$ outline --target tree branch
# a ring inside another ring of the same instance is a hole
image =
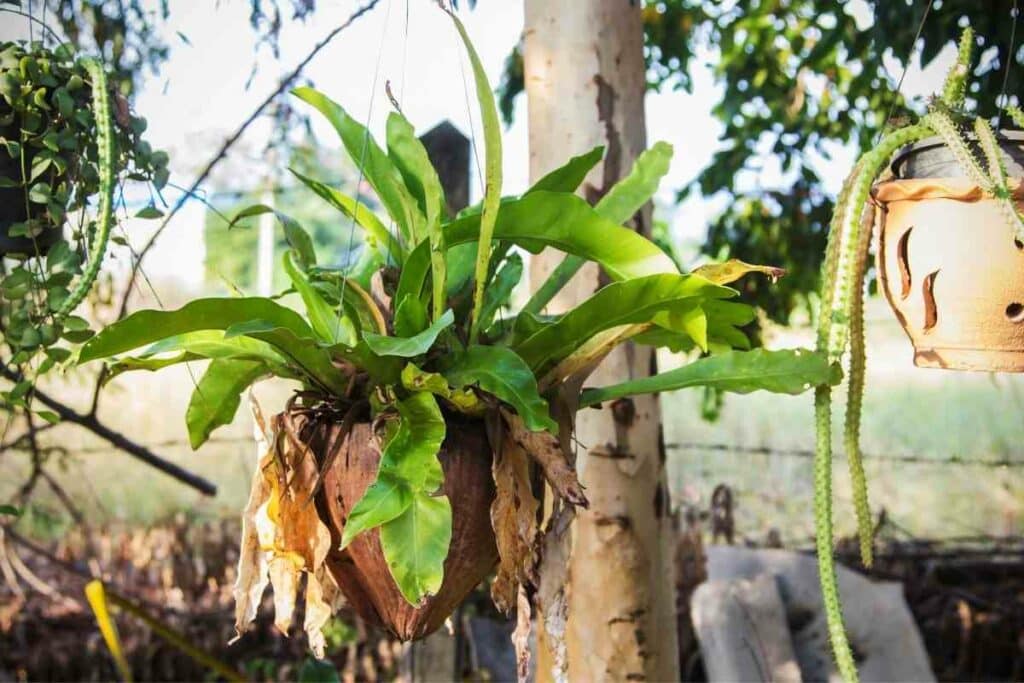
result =
[[[90,431],[120,450],[140,460],[208,496],[214,496],[217,490],[215,485],[207,480],[165,459],[148,449],[102,423],[95,415],[87,415],[80,413],[36,388],[33,392],[34,398],[52,410],[65,422],[76,424]],[[20,382],[20,375],[6,368],[0,368],[0,375],[13,382]]]
[[[330,43],[335,37],[378,4],[381,0],[370,0],[366,4],[349,16],[347,20],[328,33],[289,74],[282,78],[275,90],[268,95],[240,126],[224,142],[185,192],[183,192],[166,216],[144,245],[134,260],[125,291],[122,297],[117,319],[123,318],[127,312],[127,306],[144,258],[152,248],[173,217],[196,192],[218,163],[223,160],[229,150],[240,138],[245,131],[282,92],[299,77],[304,69],[326,45]]]

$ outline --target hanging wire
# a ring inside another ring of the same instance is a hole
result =
[[[1014,5],[1011,11],[1011,16],[1013,21],[1011,29],[1011,35],[1002,84],[1000,97],[998,103],[997,120],[996,133],[1001,129],[1004,108],[1009,104],[1007,92],[1011,67],[1015,59],[1016,37],[1017,26],[1019,21],[1019,0],[1014,0]]]
[[[358,178],[356,187],[355,206],[350,224],[345,257],[346,261],[342,270],[343,275],[339,297],[338,312],[335,323],[334,338],[336,342],[340,330],[341,320],[344,313],[344,299],[348,278],[344,275],[345,271],[351,264],[351,253],[354,242],[354,237],[357,217],[361,207],[361,194],[360,190],[364,177],[364,164],[370,137],[369,125],[372,118],[374,99],[376,95],[388,26],[390,21],[392,1],[388,0],[386,11],[380,38],[376,63],[371,88],[370,100],[364,127],[364,134],[363,143],[358,164]]]
[[[900,100],[902,87],[906,77],[919,40],[922,34],[927,19],[934,4],[934,0],[929,0],[921,19],[905,60],[902,72],[897,82],[892,103],[891,103],[881,127],[876,135],[873,146],[877,146],[889,126],[890,121]]]
[[[410,5],[409,0],[405,0],[405,6],[404,27],[403,31],[404,35],[402,50],[401,73],[401,81],[399,89],[399,101],[404,103],[404,94],[406,82],[406,73],[407,57],[409,37],[410,9]]]

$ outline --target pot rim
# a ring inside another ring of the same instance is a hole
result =
[[[903,162],[914,155],[947,146],[940,136],[930,136],[902,148],[891,161],[890,170],[897,179],[908,179],[899,175],[898,169]],[[1017,143],[1024,146],[1024,131],[1020,130],[1000,129],[997,133],[997,138],[1000,143]],[[971,133],[969,137],[973,138],[975,134]]]

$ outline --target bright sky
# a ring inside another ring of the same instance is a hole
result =
[[[173,50],[160,78],[147,81],[134,106],[149,121],[148,141],[172,154],[172,182],[186,186],[219,145],[319,40],[352,13],[361,1],[320,2],[315,18],[306,23],[286,21],[281,34],[281,56],[275,61],[265,47],[258,55],[259,69],[249,88],[244,88],[254,61],[254,35],[248,24],[249,3],[241,0],[215,2],[175,0],[164,33]],[[447,117],[467,133],[470,128],[465,89],[468,85],[477,136],[481,137],[469,72],[463,80],[461,47],[449,19],[429,0],[382,0],[378,7],[336,38],[306,69],[305,76],[359,119],[367,120],[378,139],[383,138],[383,125],[390,108],[383,86],[389,79],[406,115],[422,133]],[[694,178],[717,148],[720,128],[709,112],[719,96],[708,67],[694,72],[694,93],[670,92],[647,96],[648,141],[665,140],[673,144],[676,154],[660,195],[668,203],[676,190]],[[193,200],[172,223],[146,263],[146,271],[155,282],[175,278],[190,286],[200,283],[203,271],[203,206]],[[518,41],[523,27],[522,1],[482,0],[475,10],[460,13],[493,85],[499,82],[505,58]],[[525,97],[519,98],[515,124],[504,133],[505,193],[514,193],[527,188],[528,156]],[[708,218],[716,212],[715,204],[695,196],[673,213],[673,229],[677,237],[695,242],[704,234]],[[912,68],[904,86],[905,95],[918,96],[937,90],[950,55],[944,55],[924,73]],[[266,160],[254,156],[231,164],[233,182],[239,187],[259,186],[267,174]],[[255,123],[238,147],[249,154],[262,149],[270,128],[268,120]],[[847,150],[840,150],[825,172],[834,191],[853,161]],[[5,14],[0,20],[0,38],[26,35],[23,21]],[[130,221],[127,227],[132,244],[140,245],[154,222]],[[314,116],[315,131],[323,144],[337,149],[336,136]],[[773,171],[769,168],[761,182],[771,184]],[[169,190],[168,201],[177,197]]]

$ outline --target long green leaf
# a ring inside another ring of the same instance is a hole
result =
[[[82,347],[78,362],[86,362],[119,354],[171,337],[201,330],[225,330],[233,325],[253,320],[263,320],[291,330],[297,337],[315,340],[315,335],[301,315],[264,297],[216,297],[194,300],[180,309],[169,311],[144,310],[132,314],[100,331]]]
[[[481,314],[481,323],[485,328],[491,324],[500,308],[507,305],[515,287],[522,278],[523,270],[523,262],[521,257],[514,253],[508,257],[492,279],[485,293],[484,305]]]
[[[418,297],[406,296],[398,304],[395,309],[394,322],[394,329],[396,337],[412,337],[426,329],[430,323],[425,305]]]
[[[292,90],[293,94],[314,107],[324,115],[336,130],[349,155],[356,164],[361,164],[364,176],[374,189],[386,209],[397,224],[407,244],[417,244],[422,237],[424,218],[395,165],[378,145],[365,127],[350,116],[340,105],[316,90],[308,87],[299,87]]]
[[[412,502],[412,491],[408,484],[400,478],[381,472],[374,483],[367,488],[364,494],[352,509],[345,522],[340,548],[344,549],[360,534],[379,526],[394,519],[406,511]]]
[[[443,484],[443,471],[437,456],[446,435],[446,424],[435,396],[428,391],[414,393],[397,404],[400,420],[399,428],[384,450],[380,465],[380,472],[402,479],[415,491],[432,494]]]
[[[150,359],[158,354],[184,351],[205,358],[225,358],[255,360],[261,360],[271,365],[284,365],[287,360],[270,345],[259,340],[247,338],[226,338],[221,330],[200,330],[163,339],[151,345],[139,354],[138,359]]]
[[[479,221],[478,244],[475,274],[475,285],[471,318],[470,342],[475,343],[480,331],[480,315],[483,304],[483,296],[490,257],[491,243],[501,199],[502,175],[502,153],[500,125],[494,95],[479,57],[462,23],[454,13],[449,13],[464,44],[472,67],[484,134],[485,148],[485,182],[483,208]]]
[[[662,311],[699,307],[705,300],[726,298],[736,295],[735,291],[709,282],[697,276],[672,274],[660,274],[613,283],[597,291],[594,295],[566,314],[555,323],[545,327],[516,347],[517,351],[532,368],[539,371],[547,362],[563,358],[600,332],[618,326],[651,322],[656,314]]]
[[[673,152],[671,144],[659,142],[639,156],[628,175],[617,183],[595,204],[595,211],[602,216],[618,224],[624,223],[647,203],[656,191],[661,180],[668,171]],[[527,312],[539,313],[572,278],[586,261],[573,253],[565,257],[536,291],[524,307]]]
[[[306,276],[293,261],[293,253],[290,249],[284,253],[283,260],[284,269],[293,286],[303,300],[311,326],[322,341],[330,343],[340,342],[350,345],[355,343],[357,334],[352,320],[343,314],[339,314],[312,285]]]
[[[620,280],[659,273],[678,273],[674,263],[657,245],[635,232],[602,217],[582,199],[573,195],[538,191],[522,198],[504,203],[498,215],[493,238],[531,247],[548,246],[598,263],[613,280]],[[403,269],[398,289],[398,299],[407,294],[420,295],[429,269],[429,250],[422,245],[410,254]],[[468,216],[449,223],[445,228],[445,237],[449,252],[454,246],[478,240],[480,233],[480,216]]]
[[[269,206],[261,204],[256,204],[241,210],[236,215],[228,224],[229,229],[243,219],[269,213],[273,214],[282,225],[287,242],[297,253],[305,268],[316,263],[315,253],[311,237],[297,221],[286,214],[280,212]]]
[[[547,402],[540,396],[535,376],[524,360],[512,350],[504,347],[474,345],[467,348],[465,352],[457,355],[441,372],[452,387],[478,386],[482,390],[511,405],[531,431],[547,430],[553,433],[557,433],[557,424],[550,416]]]
[[[587,175],[602,159],[604,152],[604,146],[598,146],[585,154],[573,157],[564,165],[548,173],[530,187],[526,194],[538,191],[548,191],[572,193],[576,191]]]
[[[290,328],[277,325],[274,321],[257,319],[236,323],[225,330],[225,339],[243,336],[261,340],[271,345],[302,371],[314,383],[338,396],[344,395],[348,387],[348,378],[335,367],[331,353],[320,345],[315,339],[299,336]]]
[[[595,207],[598,213],[616,223],[623,223],[628,220],[648,202],[656,191],[664,175],[668,172],[673,152],[672,146],[665,142],[658,142],[638,156],[629,174],[616,183],[598,202]]]
[[[402,175],[408,188],[418,200],[425,219],[425,228],[431,251],[432,290],[433,312],[435,319],[442,315],[445,305],[446,268],[441,220],[445,213],[445,199],[440,180],[421,141],[416,137],[413,126],[400,114],[392,111],[387,120],[387,138],[389,155]]]
[[[383,553],[396,583],[406,600],[413,605],[418,605],[426,596],[439,592],[444,576],[444,562],[447,557],[452,533],[452,520],[451,507],[447,496],[432,496],[421,492],[414,495],[410,506],[402,515],[380,527],[380,537]]]
[[[172,356],[150,357],[129,357],[119,359],[109,364],[106,372],[103,376],[103,386],[107,385],[115,378],[121,374],[132,371],[145,371],[154,372],[175,365],[195,361],[204,360],[204,356],[186,352],[180,352]]]
[[[425,330],[411,337],[392,337],[371,333],[364,333],[363,340],[372,352],[380,356],[393,356],[409,358],[426,353],[431,347],[441,332],[454,323],[454,315],[452,311],[448,310]]]
[[[369,243],[381,252],[383,258],[399,266],[403,263],[406,253],[400,243],[373,211],[368,208],[365,203],[341,192],[290,167],[289,171],[316,194],[366,231]]]
[[[214,429],[231,423],[240,404],[241,395],[251,384],[269,373],[267,366],[261,361],[229,359],[213,359],[194,389],[186,413],[186,421],[191,447],[196,450],[207,440]]]
[[[840,383],[842,372],[837,364],[830,364],[824,355],[803,349],[775,351],[757,349],[752,351],[735,351],[699,359],[678,369],[639,379],[601,388],[583,390],[580,401],[580,407],[590,406],[631,395],[669,391],[698,386],[706,386],[737,393],[748,393],[761,390],[775,393],[798,394],[819,385]]]

